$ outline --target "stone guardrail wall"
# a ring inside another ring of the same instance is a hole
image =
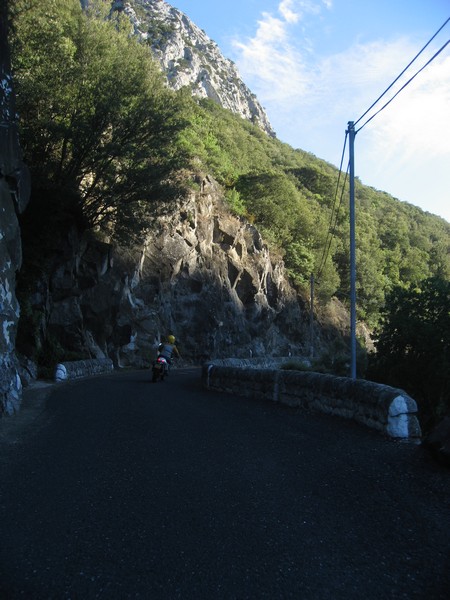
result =
[[[309,359],[303,356],[290,356],[288,357],[284,356],[282,357],[267,357],[245,358],[227,358],[214,360],[209,364],[213,364],[216,366],[225,366],[249,369],[260,369],[265,368],[269,369],[278,368],[282,365],[285,365],[290,363],[301,364],[306,368],[310,367],[311,363]]]
[[[54,377],[55,381],[62,381],[76,379],[89,376],[111,372],[114,370],[112,359],[107,358],[101,359],[92,359],[66,362],[57,364]]]
[[[418,441],[422,435],[417,417],[417,403],[402,390],[370,381],[327,375],[318,373],[272,368],[259,368],[256,361],[246,365],[247,360],[234,359],[233,367],[228,364],[229,360],[216,361],[203,364],[202,375],[203,385],[210,389],[232,393],[245,397],[266,399],[292,406],[315,410],[351,419],[384,433],[393,438],[405,438]],[[277,359],[278,364],[286,363],[293,359]]]

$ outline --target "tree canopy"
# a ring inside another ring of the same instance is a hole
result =
[[[174,171],[182,166],[182,154],[173,152],[174,140],[184,126],[181,98],[169,92],[164,86],[161,73],[152,60],[149,51],[130,34],[130,23],[123,19],[105,19],[105,3],[92,3],[89,13],[82,12],[79,0],[43,0],[34,3],[27,0],[18,0],[14,6],[13,63],[22,128],[21,139],[27,161],[32,171],[34,187],[50,187],[77,192],[84,216],[91,226],[101,224],[121,230],[125,221],[132,221],[135,231],[145,226],[145,216],[150,214],[155,202],[178,193],[170,181]]]
[[[377,353],[372,356],[370,374],[374,378],[406,390],[419,402],[423,424],[427,428],[450,409],[450,281],[435,277],[421,281],[420,285],[411,284],[408,288],[396,286],[388,295],[378,330],[375,335]]]
[[[51,197],[75,199],[88,226],[100,228],[115,236],[128,231],[137,235],[151,226],[151,217],[162,205],[170,210],[174,200],[185,192],[195,171],[211,173],[222,186],[231,210],[260,227],[266,239],[284,259],[288,272],[297,286],[306,291],[311,272],[316,274],[318,282],[317,295],[323,302],[336,295],[345,302],[349,295],[349,227],[348,190],[343,188],[344,178],[333,165],[266,135],[260,129],[209,100],[194,101],[188,88],[175,92],[168,90],[147,46],[132,35],[129,20],[117,13],[110,19],[110,3],[100,0],[92,1],[88,12],[82,11],[78,0],[16,0],[11,14],[15,31],[12,37],[13,61],[25,157],[32,170],[34,187],[52,190]],[[398,287],[405,290],[432,276],[450,280],[450,223],[363,184],[356,180],[357,281],[357,315],[371,326],[376,326],[388,294]]]

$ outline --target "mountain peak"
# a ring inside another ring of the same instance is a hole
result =
[[[168,86],[175,90],[188,85],[193,95],[202,98],[209,98],[228,110],[257,125],[270,136],[275,137],[275,133],[263,108],[256,97],[243,82],[234,63],[223,56],[217,44],[186,15],[163,0],[115,0],[112,4],[112,9],[124,12],[130,19],[136,35],[147,42],[154,57],[167,77]]]

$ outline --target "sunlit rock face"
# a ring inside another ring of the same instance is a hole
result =
[[[242,81],[235,65],[223,56],[217,44],[213,41],[183,13],[163,0],[133,0],[128,2],[117,0],[113,4],[113,10],[122,11],[129,16],[136,34],[148,44],[155,58],[159,63],[167,78],[168,85],[175,90],[185,86],[189,87],[194,95],[203,98],[209,98],[225,108],[257,125],[270,136],[276,136],[266,114],[256,97]]]
[[[265,356],[304,352],[307,341],[304,312],[293,289],[289,286],[282,262],[272,258],[259,233],[253,226],[229,213],[224,206],[219,187],[209,177],[200,180],[200,191],[188,197],[176,216],[161,220],[159,231],[149,239],[143,253],[139,289],[148,304],[153,304],[165,328],[171,330],[181,338],[187,354],[199,361],[214,356]]]
[[[162,338],[171,332],[177,337],[184,358],[195,365],[209,358],[232,356],[247,357],[303,354],[309,345],[308,312],[286,276],[282,260],[271,256],[256,227],[231,214],[225,201],[223,189],[207,175],[192,174],[191,190],[166,214],[156,219],[147,238],[132,248],[116,248],[99,232],[79,232],[75,223],[65,224],[66,229],[54,233],[55,252],[49,259],[41,279],[32,282],[21,321],[20,353],[31,359],[39,349],[47,346],[75,360],[83,358],[111,358],[116,366],[148,367]],[[130,3],[115,2],[113,8],[127,12],[138,34],[148,38],[155,55],[159,54],[170,85],[179,87],[189,81],[194,92],[210,97],[258,124],[270,134],[272,130],[255,99],[240,81],[233,65],[222,57],[216,45],[181,13],[162,1],[143,1]],[[9,73],[2,78],[2,120],[9,126],[1,128],[1,211],[0,250],[1,264],[0,297],[2,313],[0,351],[2,412],[13,412],[20,402],[20,386],[14,350],[19,311],[15,294],[16,274],[21,264],[21,246],[17,216],[23,209],[29,194],[28,173],[21,160]],[[28,209],[20,220],[27,223],[32,213]],[[46,227],[41,215],[38,227]],[[183,55],[184,64],[176,58]]]
[[[198,177],[196,184],[199,189],[188,194],[171,214],[160,217],[151,234],[140,246],[127,249],[116,249],[88,234],[78,238],[75,232],[66,237],[67,247],[61,249],[59,262],[55,267],[48,283],[32,297],[35,310],[45,315],[46,330],[70,351],[97,358],[111,357],[117,366],[148,366],[161,339],[171,332],[178,338],[184,359],[195,364],[212,357],[235,356],[241,357],[303,354],[308,344],[307,314],[285,275],[283,263],[272,258],[259,233],[252,225],[230,214],[223,202],[221,187],[207,177]]]
[[[20,231],[17,216],[24,209],[29,197],[29,176],[26,167],[23,163],[20,148],[9,58],[9,50],[7,46],[7,5],[3,2],[0,9],[0,316],[0,414],[11,414],[19,408],[21,396],[21,386],[15,353],[15,339],[20,311],[15,292],[16,274],[21,265],[22,257]]]

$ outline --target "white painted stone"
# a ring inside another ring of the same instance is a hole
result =
[[[67,380],[67,372],[66,367],[62,364],[57,364],[55,372],[55,380],[58,381],[63,381]]]
[[[405,398],[402,396],[397,396],[391,403],[389,408],[388,419],[387,432],[391,437],[404,438],[408,438],[409,434],[409,429],[408,424],[409,420],[408,415],[408,405]]]
[[[395,417],[409,412],[408,407],[406,400],[403,396],[397,396],[391,403],[389,407],[389,416]]]
[[[388,420],[387,431],[388,435],[395,438],[408,438],[408,423],[409,419],[407,414],[401,414],[394,417],[389,416]]]

